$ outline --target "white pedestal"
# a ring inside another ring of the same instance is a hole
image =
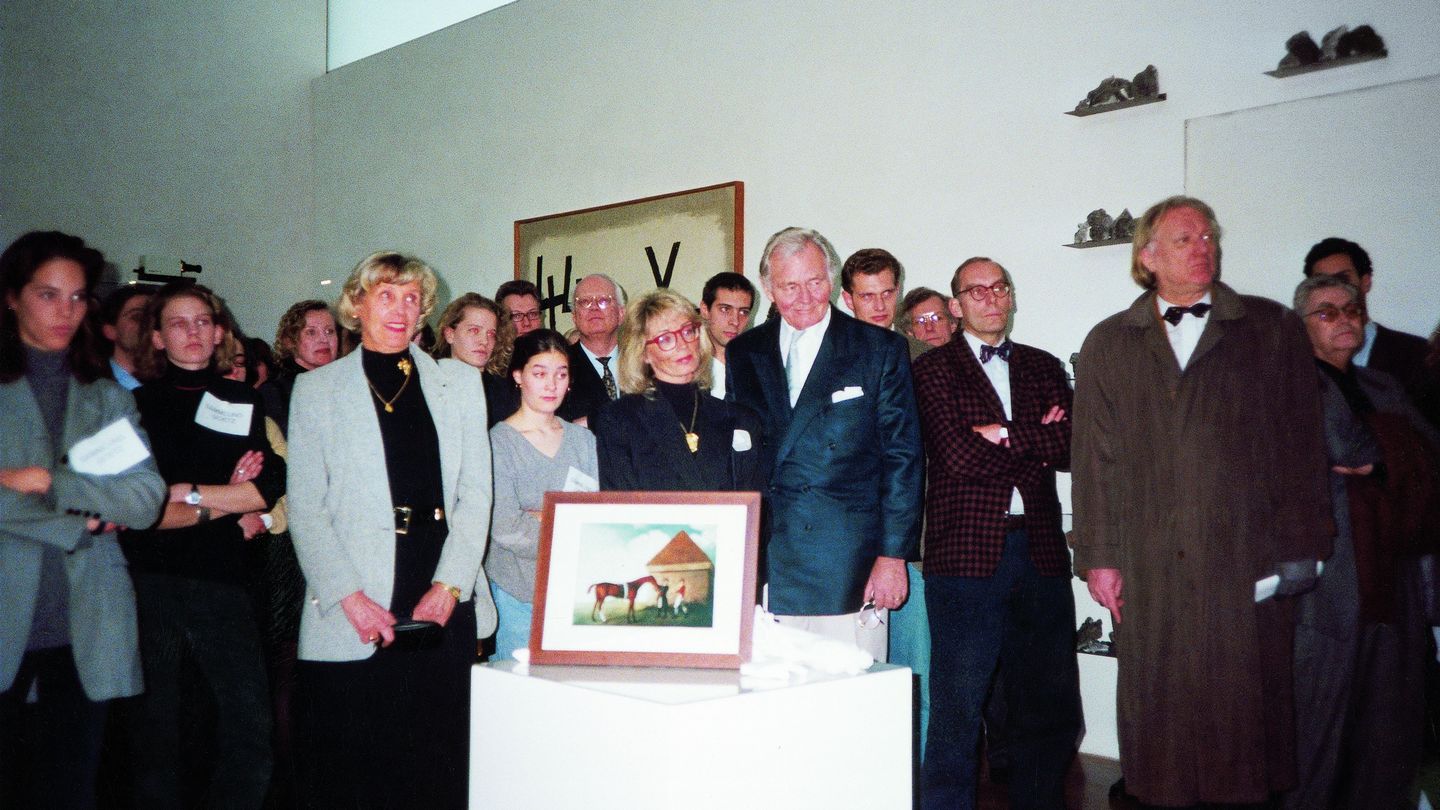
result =
[[[788,809],[852,807],[909,809],[911,805],[911,672],[907,668],[878,665],[865,674],[760,690],[741,689],[738,672],[647,668],[524,666],[508,662],[473,667],[470,802],[472,808],[684,807],[689,808],[775,807]]]

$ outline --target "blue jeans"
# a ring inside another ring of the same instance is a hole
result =
[[[1001,561],[991,577],[926,576],[926,601],[931,631],[931,722],[923,766],[923,806],[927,808],[975,808],[978,773],[978,751],[984,702],[998,663],[1003,665],[1012,755],[1010,798],[1012,808],[1064,808],[1063,780],[1077,746],[1081,723],[1077,660],[1074,648],[1075,618],[1073,597],[1068,576],[1041,576],[1030,561],[1026,531],[1008,532]]]
[[[495,652],[497,660],[514,660],[513,651],[517,649],[528,649],[532,618],[532,605],[521,601],[491,582],[490,590],[495,602],[498,618],[495,640]]]
[[[915,563],[907,563],[909,593],[907,601],[901,609],[889,611],[889,663],[909,667],[918,679],[918,714],[919,750],[923,755],[930,716],[929,681],[931,648],[930,631],[925,601],[924,578]]]

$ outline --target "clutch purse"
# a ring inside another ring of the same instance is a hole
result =
[[[439,646],[442,640],[443,628],[435,622],[408,619],[393,626],[395,637],[389,649],[397,651],[416,651],[432,649]]]

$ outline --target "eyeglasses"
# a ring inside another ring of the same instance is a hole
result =
[[[605,296],[604,297],[584,298],[577,298],[574,303],[578,309],[596,309],[602,311],[608,309],[616,304],[616,300],[613,297]]]
[[[1305,317],[1315,317],[1323,323],[1329,323],[1337,321],[1343,317],[1352,320],[1363,320],[1365,316],[1365,309],[1359,303],[1351,303],[1342,308],[1337,308],[1330,305],[1325,305],[1307,313]]]
[[[533,321],[538,323],[541,319],[541,315],[538,309],[526,311],[513,311],[508,314],[513,323],[524,323]]]
[[[697,340],[699,336],[699,324],[690,323],[676,330],[665,331],[646,341],[645,345],[655,344],[661,351],[670,352],[677,346],[677,341],[682,340],[686,343],[691,343]]]
[[[942,319],[941,313],[937,312],[925,313],[913,316],[911,320],[916,328],[927,325],[935,325],[940,323]]]
[[[866,602],[862,607],[857,617],[857,624],[863,629],[872,629],[885,623],[880,610],[875,606],[873,602]]]
[[[973,285],[960,290],[957,296],[967,294],[976,302],[984,301],[988,295],[992,295],[996,298],[1004,298],[1009,296],[1011,292],[1011,285],[1004,281],[998,281],[990,285]]]

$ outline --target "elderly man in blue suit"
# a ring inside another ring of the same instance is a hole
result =
[[[747,406],[761,416],[772,470],[766,494],[770,520],[766,567],[769,608],[782,622],[855,644],[883,661],[886,657],[885,611],[900,607],[907,598],[906,560],[916,555],[922,502],[923,454],[906,342],[900,334],[860,322],[831,307],[831,294],[840,264],[832,244],[814,230],[788,228],[772,236],[762,252],[760,282],[781,316],[736,337],[728,348],[727,398]]]

